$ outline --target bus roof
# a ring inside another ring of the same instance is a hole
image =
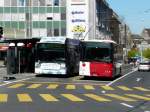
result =
[[[117,44],[115,41],[111,40],[86,40],[81,42],[97,42],[110,43]]]
[[[37,43],[56,43],[65,44],[66,38],[67,37],[42,37],[40,41],[40,42]]]

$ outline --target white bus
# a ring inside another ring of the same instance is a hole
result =
[[[44,37],[36,44],[35,53],[35,73],[38,74],[52,74],[73,75],[78,74],[79,70],[79,62],[80,58],[79,47],[80,41],[78,40],[70,39],[63,37]]]

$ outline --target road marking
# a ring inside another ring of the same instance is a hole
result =
[[[108,90],[113,90],[115,89],[109,86],[101,86],[103,89]]]
[[[125,91],[132,91],[134,89],[131,89],[125,86],[116,86],[119,88]]]
[[[32,102],[32,101],[31,97],[27,94],[17,94],[18,100],[21,102]]]
[[[75,85],[66,85],[66,89],[73,90],[71,89],[76,89]]]
[[[29,77],[31,78],[20,79],[22,80],[10,81],[9,82],[2,84],[0,84],[0,87],[10,84],[23,81],[35,78],[36,77]]]
[[[108,86],[109,86],[120,80],[129,75],[137,71],[138,70],[133,70],[135,71],[132,71],[128,73],[117,79],[105,85]]]
[[[49,94],[40,94],[40,95],[44,100],[48,102],[55,101],[60,101],[57,99],[53,96]]]
[[[0,103],[3,102],[7,102],[8,96],[7,94],[0,94]]]
[[[49,84],[47,88],[48,89],[56,89],[58,86],[58,84]]]
[[[15,84],[8,87],[9,88],[18,88],[24,86],[24,84],[22,83],[17,83],[19,84]]]
[[[131,101],[137,101],[131,98],[124,97],[119,95],[113,94],[105,94],[105,95],[119,100],[128,101],[128,102]]]
[[[72,94],[61,94],[62,96],[70,100],[75,102],[79,102],[84,101],[84,100]]]
[[[35,89],[41,86],[41,84],[33,84],[27,87],[29,89]]]
[[[149,89],[146,89],[142,87],[133,87],[136,89],[142,91],[146,91],[144,92],[150,91]]]
[[[91,85],[84,85],[84,88],[87,90],[94,90],[95,88]]]
[[[128,104],[124,103],[120,103],[120,104],[130,108],[134,108],[134,107]]]
[[[85,96],[90,98],[99,102],[110,102],[112,100],[107,99],[97,95],[93,94],[84,94]]]
[[[101,85],[106,85],[103,83],[81,83],[71,82],[73,83],[69,82],[71,83],[58,82],[45,82],[31,81],[23,81],[22,82],[27,83],[31,83],[35,84],[33,83],[46,84],[59,84],[70,85],[74,84],[75,85],[96,85],[94,86]]]
[[[126,95],[130,97],[131,97],[143,100],[150,101],[150,98],[138,95],[134,94],[124,94]]]

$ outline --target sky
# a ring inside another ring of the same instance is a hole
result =
[[[132,33],[137,34],[141,34],[141,33],[144,27],[145,28],[150,28],[150,0],[106,0],[111,8],[118,14],[121,19],[123,19],[123,20],[130,28]]]

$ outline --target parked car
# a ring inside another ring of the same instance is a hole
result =
[[[138,66],[138,71],[150,71],[150,61],[146,61],[144,62],[140,62]]]

